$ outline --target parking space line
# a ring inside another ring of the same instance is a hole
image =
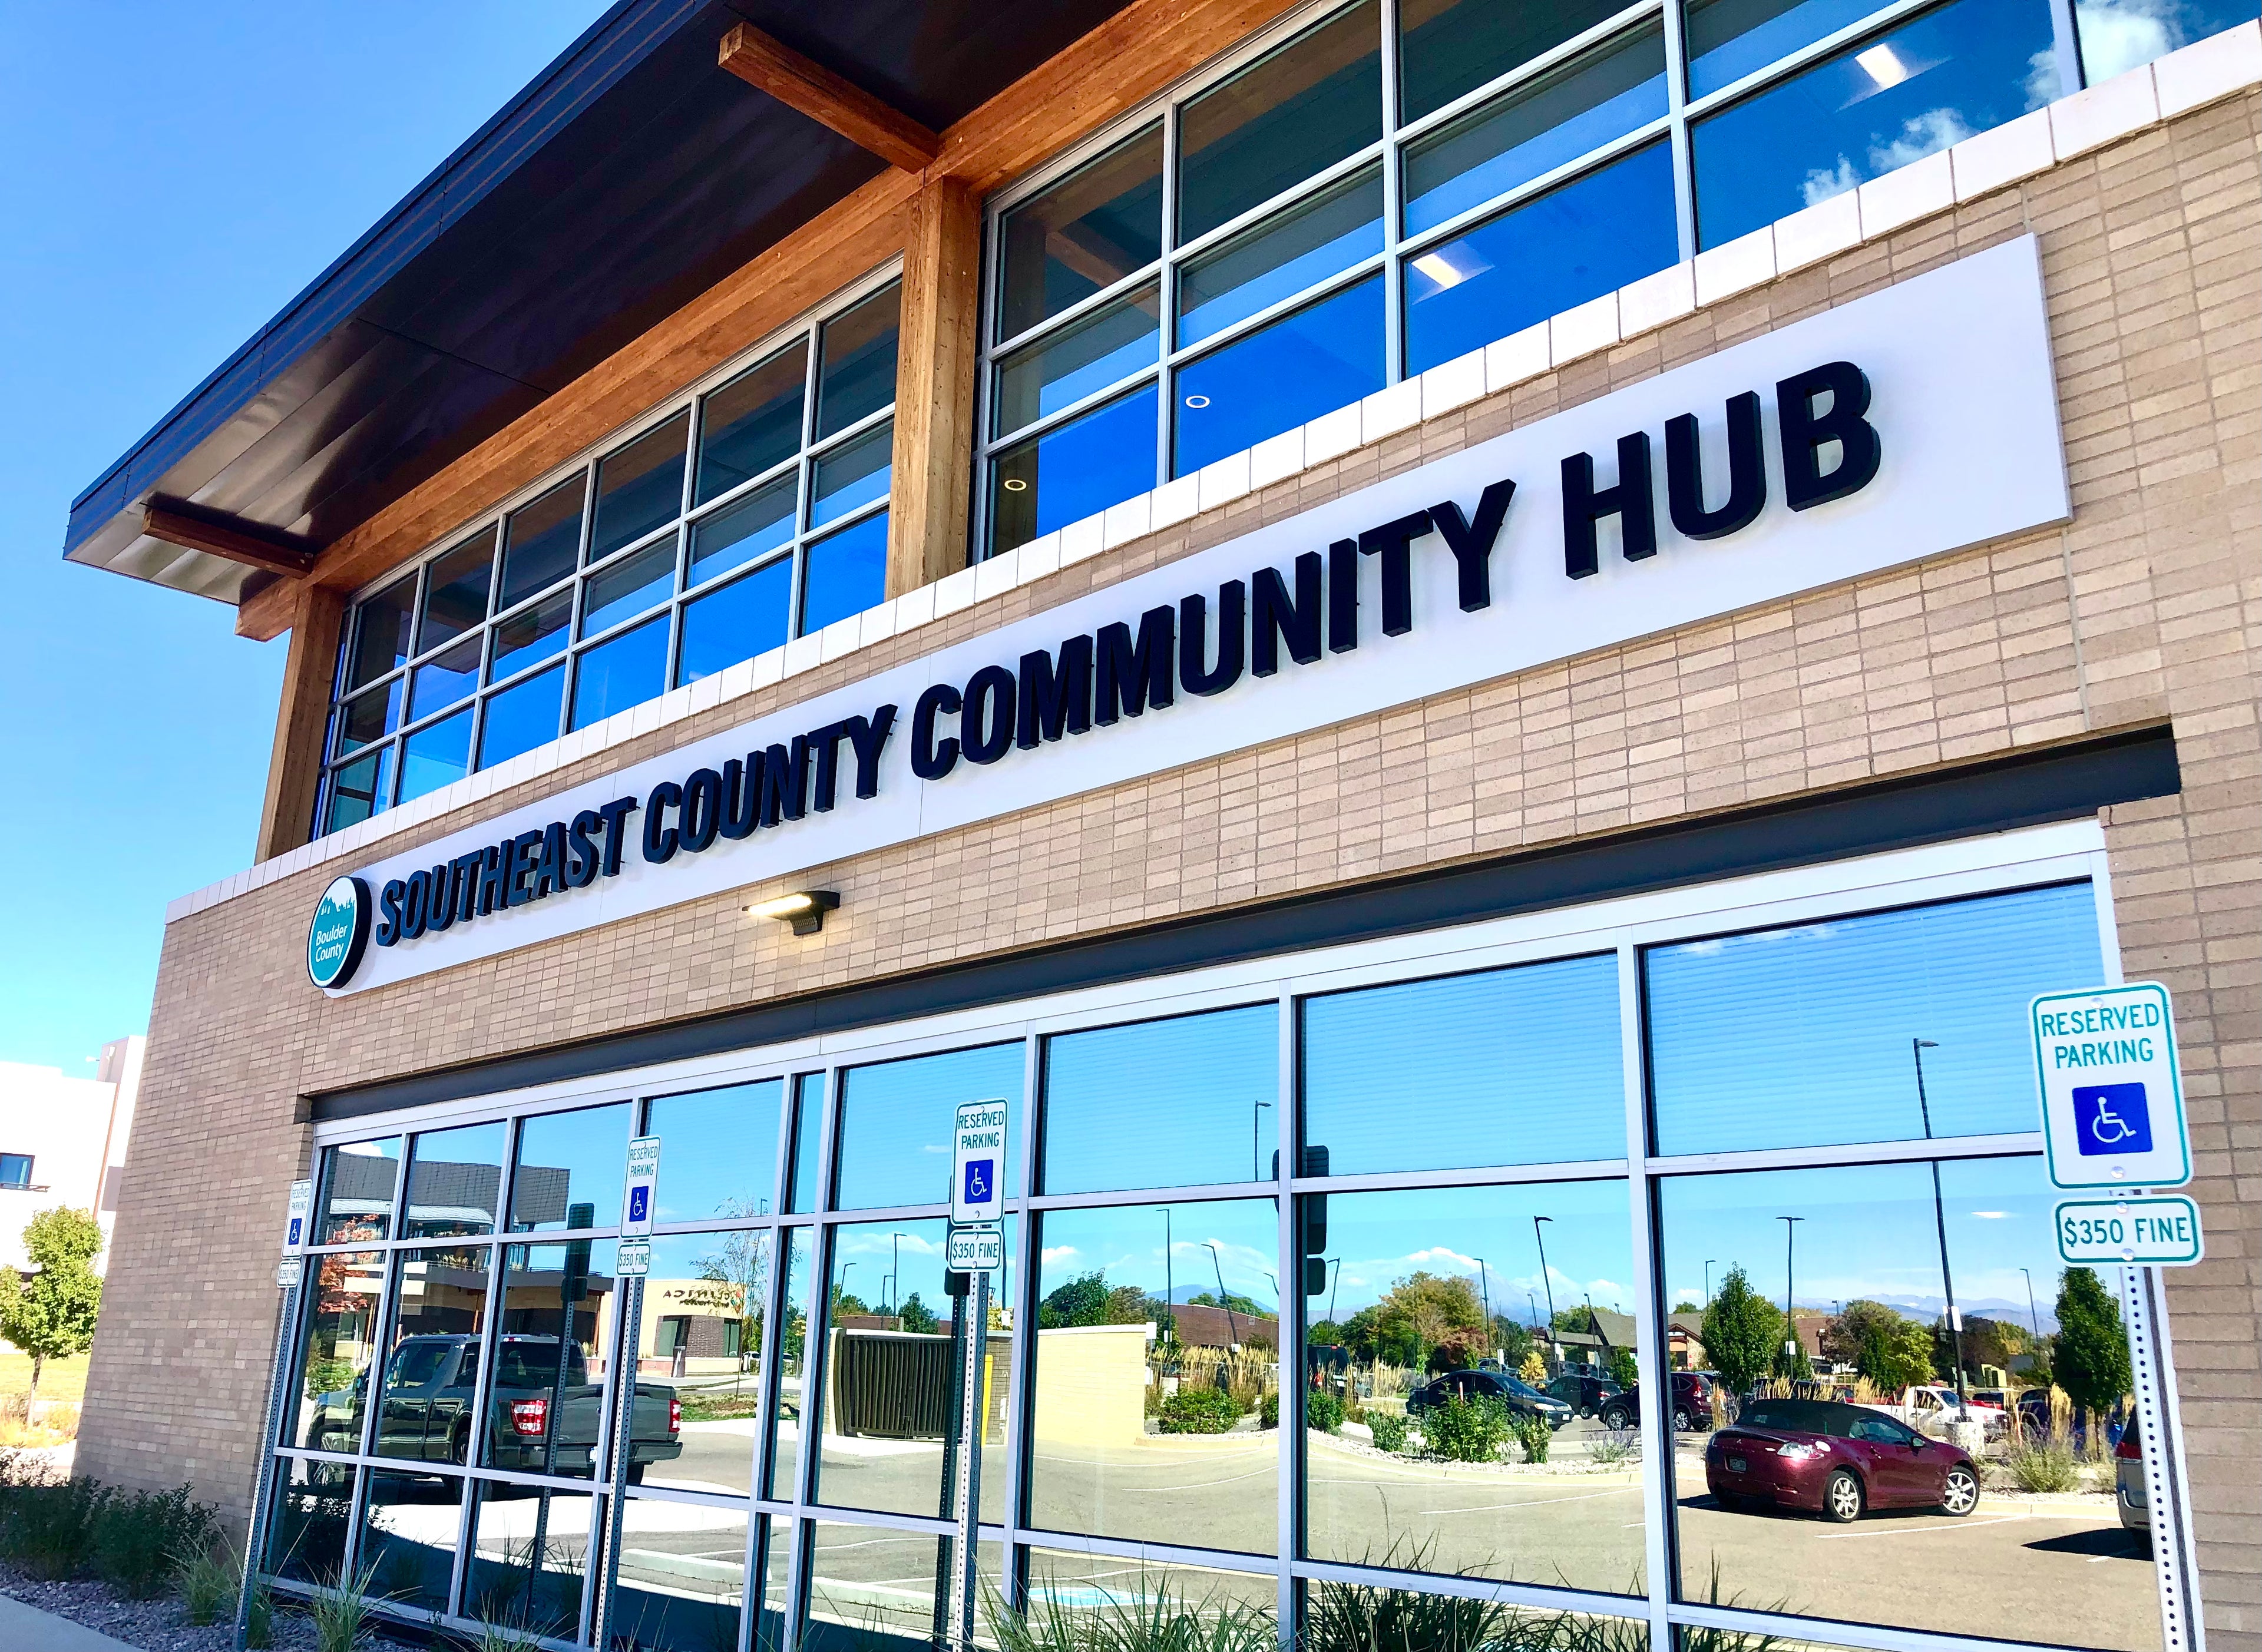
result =
[[[1610,1490],[1567,1497],[1534,1499],[1515,1503],[1416,1511],[1421,1515],[1434,1515],[1503,1511],[1596,1499],[1601,1498],[1622,1495],[1628,1488],[1615,1488]]]
[[[1889,1530],[1862,1531],[1832,1533],[1822,1536],[1819,1541],[1840,1541],[1860,1538],[1878,1538],[1923,1533],[1973,1530],[1982,1526],[2022,1520],[2032,1518],[2024,1514],[2012,1514],[1983,1520],[1964,1520],[1954,1525],[1905,1527]]]

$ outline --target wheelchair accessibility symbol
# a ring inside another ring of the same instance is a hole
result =
[[[2152,1151],[2152,1135],[2144,1085],[2139,1082],[2074,1088],[2071,1094],[2075,1117],[2078,1152],[2082,1156],[2143,1154]]]
[[[992,1188],[994,1171],[994,1160],[970,1160],[964,1165],[964,1203],[970,1205],[988,1204],[993,1199]]]

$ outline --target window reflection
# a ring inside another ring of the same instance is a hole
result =
[[[587,560],[595,562],[670,521],[680,514],[689,413],[687,409],[601,460],[597,468],[596,501]]]
[[[771,1079],[653,1099],[648,1105],[646,1132],[677,1145],[681,1151],[666,1160],[666,1174],[658,1182],[656,1218],[662,1223],[682,1223],[716,1217],[739,1217],[771,1215],[774,1202],[783,1080]]]
[[[825,322],[821,328],[816,437],[820,440],[846,428],[893,401],[896,377],[901,283],[891,284]]]
[[[1278,1213],[1271,1199],[1048,1211],[1042,1217],[1031,1454],[1031,1524],[1058,1531],[1260,1553],[1277,1550],[1278,1430],[1264,1426],[1264,1401],[1279,1383]]]
[[[327,1253],[307,1259],[304,1324],[297,1364],[299,1383],[294,1420],[286,1430],[286,1440],[311,1449],[349,1454],[360,1451],[369,1396],[370,1375],[380,1332],[386,1256],[379,1250]]]
[[[746,1579],[748,1523],[745,1512],[630,1498],[623,1512],[615,1630],[633,1652],[717,1652],[737,1646]]]
[[[276,1463],[276,1507],[268,1534],[267,1569],[276,1576],[302,1583],[334,1585],[342,1573],[355,1473],[350,1466],[289,1458]]]
[[[578,559],[584,482],[578,475],[513,513],[504,522],[501,584],[496,607],[505,609],[571,573]]]
[[[2050,1228],[2054,1196],[2039,1158],[1992,1159],[1668,1178],[1659,1191],[1665,1290],[1689,1307],[1686,1356],[1718,1373],[1726,1426],[1677,1438],[1673,1466],[1682,1596],[1733,1598],[1816,1617],[2008,1639],[2036,1635],[2019,1602],[2050,1600],[2052,1641],[2145,1652],[2161,1644],[2157,1587],[2142,1535],[2124,1530],[2114,1504],[2110,1423],[2129,1414],[2120,1380],[2087,1397],[2095,1410],[2078,1417],[2035,1381],[2042,1346],[2077,1301],[2104,1304],[2108,1336],[2119,1339],[2117,1269],[2101,1280],[2059,1263]],[[2065,1490],[2040,1499],[2020,1494],[2021,1467],[2037,1451],[2063,1459]],[[1890,1532],[1896,1564],[1878,1569],[1872,1540]],[[2013,1541],[1985,1542],[1980,1528],[2006,1520]]]
[[[482,1480],[474,1483],[474,1530],[465,1587],[465,1611],[473,1617],[556,1639],[573,1640],[579,1628],[587,1561],[592,1498],[585,1492],[563,1492]]]
[[[358,605],[345,686],[349,689],[372,681],[400,664],[408,656],[417,577],[413,571]]]
[[[615,1304],[614,1241],[578,1240],[566,1243],[506,1247],[498,1332],[490,1354],[486,1438],[480,1454],[482,1465],[526,1473],[590,1478],[602,1418],[604,1364],[599,1351],[609,1340]],[[634,1434],[634,1464],[671,1460],[680,1453],[680,1442],[664,1408],[646,1405],[640,1397]]]
[[[1178,342],[1181,347],[1200,341],[1349,268],[1383,248],[1382,183],[1378,171],[1366,170],[1228,240],[1223,246],[1185,266],[1180,274]]]
[[[751,1489],[773,1262],[773,1237],[767,1230],[737,1231],[654,1238],[638,1340],[638,1368],[652,1397],[654,1425],[663,1397],[677,1407],[679,1454],[662,1459],[645,1443],[643,1483],[745,1496]]]
[[[347,1144],[328,1153],[315,1243],[337,1245],[388,1238],[391,1215],[399,1182],[402,1143],[399,1138]]]
[[[714,674],[788,642],[793,566],[789,555],[742,578],[720,585],[684,606],[678,686]]]
[[[1008,549],[1095,514],[1155,485],[1156,389],[1150,384],[999,454],[992,464],[992,532],[995,549]]]
[[[571,727],[578,730],[656,696],[666,686],[669,621],[664,613],[584,652],[577,664]]]
[[[1489,1188],[1330,1195],[1301,1202],[1313,1267],[1306,1307],[1306,1553],[1324,1560],[1625,1593],[1643,1589],[1643,1503],[1636,1435],[1593,1403],[1632,1385],[1635,1325],[1629,1203],[1624,1182],[1573,1182]]]
[[[777,1404],[772,1420],[774,1432],[767,1494],[782,1499],[798,1500],[800,1449],[807,1380],[807,1312],[811,1260],[817,1230],[808,1226],[783,1230],[785,1261],[778,1356],[780,1369]]]
[[[407,1238],[444,1238],[492,1233],[495,1228],[507,1126],[496,1122],[446,1131],[422,1132],[414,1138],[404,1233]]]
[[[420,652],[427,652],[479,627],[487,614],[494,557],[494,530],[491,527],[433,561],[427,571],[422,617],[416,644]]]
[[[1876,8],[1870,0],[1684,0],[1690,96],[1704,97],[1867,17]]]
[[[797,1074],[793,1081],[794,1089],[791,1158],[787,1209],[796,1213],[810,1213],[818,1209],[825,1111],[825,1076],[822,1073]]]
[[[395,1256],[393,1331],[380,1380],[377,1421],[371,1448],[378,1455],[459,1465],[468,1462],[481,1339],[486,1320],[492,1253],[488,1246],[478,1246],[408,1250]]]
[[[2088,884],[2074,884],[1772,929],[1651,949],[1644,957],[1658,1152],[1676,1153],[2032,1131],[2036,1120],[2025,1006],[2035,993],[2097,985],[2101,978],[2093,895]],[[1931,1041],[1922,1054],[1921,1090],[1915,1040]]]
[[[491,767],[558,737],[565,669],[561,664],[535,674],[488,698],[484,708],[479,746],[479,767]]]
[[[355,1572],[367,1575],[367,1591],[400,1607],[442,1612],[448,1608],[455,1553],[460,1535],[462,1485],[458,1479],[373,1471],[364,1477],[364,1503]]]
[[[1157,293],[1151,285],[1102,308],[1054,334],[1043,342],[1003,362],[998,368],[993,428],[998,434],[1009,433],[1104,389],[1156,361],[1159,337]]]
[[[1267,1004],[1057,1036],[1046,1040],[1042,1186],[1049,1193],[1091,1191],[1151,1184],[1159,1179],[1186,1185],[1270,1179],[1278,1143],[1279,1008]],[[1168,1169],[1160,1171],[1142,1149],[1159,1138],[1171,1142]]]
[[[1372,277],[1226,345],[1177,375],[1175,475],[1185,474],[1383,388],[1384,378],[1383,288],[1380,277]]]
[[[798,342],[746,370],[704,399],[696,501],[703,504],[789,458],[801,446],[807,343]]]
[[[883,510],[807,547],[804,555],[803,595],[799,632],[805,636],[876,605],[884,599],[889,514]]]
[[[619,1103],[528,1118],[521,1126],[511,1195],[510,1228],[513,1232],[616,1225],[621,1209],[631,1103]]]
[[[1154,262],[1160,251],[1162,134],[1159,123],[1147,128],[1005,214],[999,224],[1000,258],[998,337],[1012,337]]]
[[[1018,1117],[1023,1086],[1024,1045],[1013,1042],[843,1070],[836,1209],[946,1203],[949,1196],[950,1143],[956,1107],[959,1103],[1006,1097]],[[1019,1192],[1010,1153],[1004,1190],[1009,1198]]]
[[[1401,120],[1412,122],[1606,20],[1622,8],[1612,0],[1562,0],[1545,7],[1506,8],[1488,0],[1400,0]]]

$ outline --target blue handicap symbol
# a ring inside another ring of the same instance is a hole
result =
[[[986,1204],[992,1201],[994,1160],[971,1160],[965,1164],[964,1188],[964,1203],[970,1204]]]
[[[640,1184],[630,1188],[629,1217],[630,1223],[640,1223],[648,1219],[651,1188],[647,1185]]]
[[[2085,1156],[2143,1154],[2153,1150],[2145,1088],[2141,1081],[2075,1088],[2071,1093],[2079,1153]]]
[[[299,1245],[304,1218],[292,1217],[289,1219],[286,1244],[289,1247],[295,1248]]]

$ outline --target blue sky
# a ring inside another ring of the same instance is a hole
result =
[[[239,641],[226,607],[61,562],[68,501],[603,11],[594,0],[403,0],[377,8],[215,1],[173,9],[76,0],[69,5],[0,7],[0,542],[11,599],[0,606],[0,767],[16,792],[19,848],[0,908],[0,1057],[81,1072],[104,1039],[146,1029],[166,901],[249,863],[285,646]]]

